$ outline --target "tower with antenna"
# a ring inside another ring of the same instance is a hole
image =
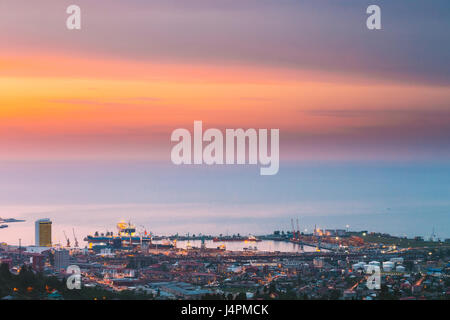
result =
[[[437,237],[435,231],[435,227],[433,226],[431,235],[429,240],[433,242],[435,241]]]
[[[294,221],[292,217],[291,219],[292,235],[292,241],[296,242],[295,241],[297,240],[296,233],[294,225]]]

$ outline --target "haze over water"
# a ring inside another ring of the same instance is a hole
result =
[[[70,236],[74,227],[79,240],[89,233],[115,230],[116,221],[124,219],[158,234],[192,233],[217,234],[259,234],[291,229],[290,218],[300,218],[301,229],[330,228],[377,231],[401,235],[429,237],[433,229],[440,238],[450,237],[450,31],[450,2],[446,0],[377,0],[382,10],[382,30],[368,30],[366,26],[368,0],[285,0],[199,0],[105,1],[76,0],[82,11],[82,30],[68,31],[65,25],[67,2],[57,0],[40,0],[38,11],[26,0],[2,0],[5,9],[0,12],[0,217],[27,219],[0,231],[0,241],[33,244],[35,219],[48,217],[53,220],[54,242],[64,244],[63,229]],[[191,130],[194,120],[202,121],[205,128],[280,129],[280,170],[276,176],[259,176],[259,166],[175,166],[170,162],[171,134],[177,127]]]
[[[270,178],[259,176],[257,167],[200,167],[182,168],[174,166],[153,166],[145,162],[95,163],[83,162],[63,163],[10,163],[0,168],[0,173],[3,178],[0,182],[0,216],[27,219],[24,223],[10,224],[9,228],[0,230],[0,240],[17,244],[19,236],[25,244],[34,243],[34,220],[41,218],[52,218],[54,230],[53,241],[64,243],[63,229],[72,238],[72,227],[76,230],[78,239],[95,232],[117,231],[115,225],[119,220],[131,221],[139,228],[158,234],[229,234],[254,235],[271,233],[275,230],[291,231],[290,218],[300,218],[300,230],[313,230],[315,224],[322,228],[345,228],[348,224],[351,230],[365,230],[390,233],[401,236],[421,235],[428,238],[434,229],[439,238],[450,237],[450,209],[449,166],[440,164],[315,164],[293,165],[282,163],[279,174]]]

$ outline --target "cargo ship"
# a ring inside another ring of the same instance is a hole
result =
[[[83,239],[87,242],[90,249],[98,250],[103,248],[122,249],[129,249],[138,246],[150,248],[172,248],[175,246],[171,243],[157,244],[152,244],[152,238],[151,234],[145,231],[141,234],[136,233],[136,227],[129,222],[120,221],[117,225],[118,232],[115,235],[112,231],[100,234],[96,231],[94,235],[89,235]]]
[[[244,237],[238,236],[227,236],[223,237],[217,237],[213,238],[213,241],[216,242],[221,242],[230,241],[230,242],[234,241],[239,242],[237,241],[250,242],[260,242],[263,240],[257,238],[253,236]]]

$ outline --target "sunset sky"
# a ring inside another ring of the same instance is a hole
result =
[[[258,206],[267,202],[271,211],[262,214],[269,217],[285,214],[272,228],[289,223],[289,215],[301,215],[301,207],[311,214],[375,213],[398,204],[400,214],[409,214],[402,206],[421,207],[416,213],[441,214],[445,221],[442,233],[449,232],[450,190],[445,178],[450,178],[450,3],[446,0],[421,1],[203,0],[54,1],[42,0],[35,6],[24,0],[2,0],[0,7],[0,171],[0,216],[27,216],[31,220],[41,217],[39,212],[53,212],[54,206],[110,205],[196,203],[200,212],[217,211],[218,218],[230,211],[257,218]],[[194,120],[202,120],[205,128],[280,128],[280,175],[262,180],[252,168],[174,168],[170,161],[170,133],[177,128],[192,128]],[[382,31],[370,31],[365,26],[367,5],[375,3],[382,7]],[[82,30],[69,32],[65,26],[67,5],[76,3],[82,9]],[[124,209],[106,222],[113,224],[119,215],[144,218],[142,214]],[[228,208],[233,203],[245,203],[251,207]],[[152,171],[146,184],[142,181],[146,170]],[[303,169],[313,162],[314,170]],[[264,230],[272,230],[269,220]],[[344,185],[338,193],[338,181]],[[358,167],[356,177],[352,163]]]

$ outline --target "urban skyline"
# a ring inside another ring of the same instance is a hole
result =
[[[247,299],[392,300],[449,299],[450,291],[450,39],[450,1],[292,0],[179,0],[77,1],[41,0],[33,6],[26,0],[1,0],[0,27],[0,299],[155,299]]]

